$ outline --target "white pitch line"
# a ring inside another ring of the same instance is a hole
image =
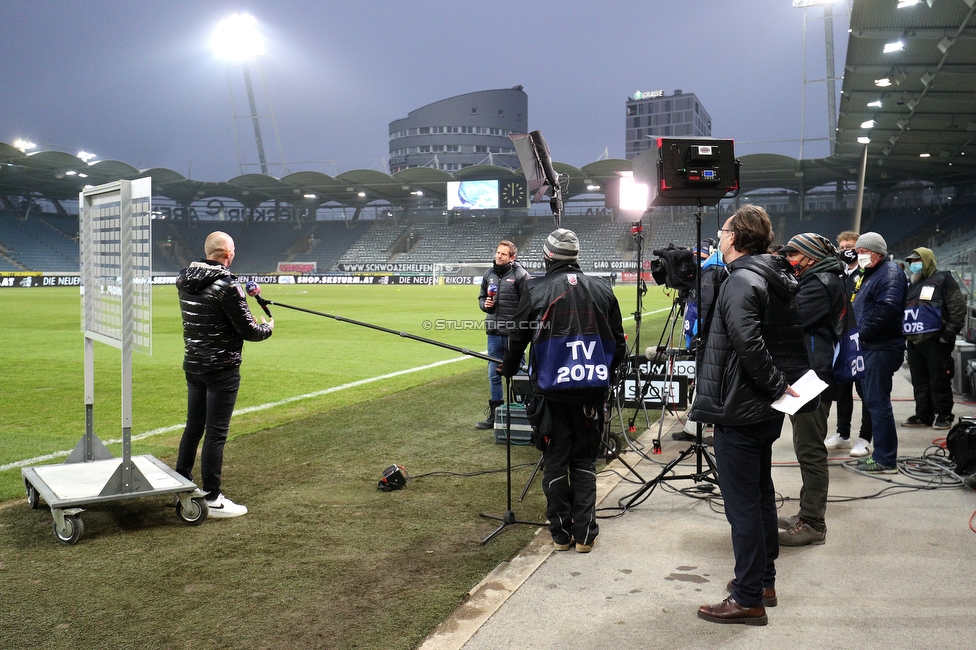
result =
[[[457,358],[446,360],[423,366],[408,369],[364,379],[306,394],[292,397],[270,403],[234,410],[234,416],[260,411],[294,402],[308,399],[364,385],[378,381],[437,367],[443,365],[472,358],[468,356],[462,356]],[[63,450],[27,459],[17,461],[0,466],[0,471],[6,471],[12,469],[25,467],[46,461],[66,457],[70,454],[72,450]],[[181,423],[151,430],[131,437],[131,441],[139,441],[159,434],[177,431],[185,427],[185,423]],[[645,315],[650,315],[666,311],[670,311],[670,307],[642,313]],[[121,443],[122,439],[114,439],[103,443],[107,445]],[[624,321],[633,320],[634,316],[623,317]],[[487,350],[482,353],[487,355]]]
[[[656,310],[649,312],[642,312],[642,315],[645,316],[660,313],[667,311],[671,311],[672,307],[667,307],[669,308],[664,308]],[[622,320],[624,321],[633,320],[635,316],[631,315],[632,316],[623,317]]]
[[[473,358],[469,356],[463,356],[422,366],[411,368],[364,379],[306,394],[290,397],[278,401],[235,410],[233,416],[256,412],[299,401],[313,398],[368,384]],[[72,450],[63,450],[48,454],[6,464],[0,466],[0,471],[4,471],[29,466],[42,462],[68,456]],[[180,430],[185,427],[185,423],[181,423],[151,430],[131,437],[132,441],[142,440],[156,435]],[[103,444],[120,444],[122,439],[113,439]],[[481,354],[487,354],[486,350]]]

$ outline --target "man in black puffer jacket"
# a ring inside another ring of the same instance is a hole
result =
[[[243,342],[264,340],[271,336],[274,325],[273,320],[258,324],[250,313],[244,292],[229,268],[235,256],[234,240],[225,233],[218,231],[210,234],[205,241],[206,259],[194,262],[180,273],[176,281],[182,314],[185,347],[184,366],[188,391],[187,421],[180,444],[176,471],[190,480],[200,440],[205,435],[201,457],[202,485],[210,511],[209,516],[216,518],[236,517],[247,513],[247,508],[224,497],[221,491],[221,475],[224,449],[239,387]]]
[[[714,446],[719,484],[731,528],[736,577],[728,584],[731,595],[722,603],[700,607],[697,616],[716,623],[767,624],[765,606],[775,606],[775,561],[779,550],[775,491],[771,475],[771,448],[783,428],[784,414],[773,409],[772,403],[787,393],[797,395],[790,385],[809,369],[795,297],[799,287],[785,260],[766,254],[774,236],[767,213],[760,207],[744,204],[725,223],[720,232],[719,246],[728,274],[721,284],[710,322],[705,325],[705,351],[698,371],[696,399],[688,416],[695,420],[714,423]]]
[[[518,247],[512,242],[504,239],[497,246],[492,267],[483,276],[479,298],[479,307],[486,313],[485,324],[488,342],[487,355],[496,358],[501,358],[507,346],[508,335],[514,325],[514,318],[527,281],[531,277],[516,259]],[[497,371],[498,363],[488,362],[488,373],[490,388],[490,398],[486,420],[476,423],[475,429],[493,429],[495,409],[504,402],[501,378]]]
[[[500,372],[509,378],[518,371],[525,347],[531,342],[530,379],[533,395],[543,396],[551,426],[541,425],[538,433],[545,437],[543,487],[547,500],[547,515],[555,550],[568,551],[574,542],[576,552],[589,553],[599,532],[595,514],[596,486],[595,468],[603,430],[605,405],[614,373],[627,351],[619,305],[608,283],[582,274],[578,263],[579,241],[572,231],[560,228],[550,234],[543,247],[547,275],[529,281],[521,299]]]

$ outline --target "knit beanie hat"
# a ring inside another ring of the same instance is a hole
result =
[[[559,228],[551,233],[547,238],[543,246],[543,253],[546,259],[557,261],[566,260],[576,260],[579,253],[579,243],[576,234],[572,231],[567,229]]]
[[[795,236],[782,248],[780,252],[797,252],[815,261],[819,261],[828,256],[836,254],[833,244],[826,238],[816,233],[804,233]]]
[[[860,235],[855,244],[855,248],[863,248],[882,255],[887,255],[887,247],[886,242],[880,234],[873,232],[867,232]]]

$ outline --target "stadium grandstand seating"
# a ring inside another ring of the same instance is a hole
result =
[[[51,214],[36,214],[23,219],[7,211],[0,213],[0,271],[26,271],[79,272],[78,222],[76,217]]]
[[[238,253],[233,270],[246,274],[274,274],[279,262],[315,262],[318,273],[334,271],[339,263],[396,263],[488,262],[498,241],[511,238],[518,246],[520,259],[540,261],[545,238],[555,225],[550,215],[508,217],[464,216],[419,213],[397,219],[331,220],[297,223],[154,219],[153,224],[153,273],[175,273],[202,254],[203,239],[213,230],[226,230],[235,240]],[[901,255],[920,245],[932,247],[938,258],[969,263],[969,254],[976,245],[976,203],[948,204],[934,203],[865,211],[862,230],[875,230],[885,237],[893,254]],[[79,272],[78,216],[36,212],[23,219],[11,210],[0,210],[0,272]],[[563,215],[562,225],[577,232],[582,244],[580,261],[584,270],[593,270],[593,260],[631,261],[637,258],[631,222],[613,221],[609,214],[573,214]],[[695,221],[692,207],[656,208],[644,221],[644,260],[653,259],[653,251],[670,245],[689,247],[695,244]],[[850,209],[808,210],[802,217],[795,210],[773,209],[771,216],[779,244],[800,232],[815,231],[832,238],[850,226]],[[714,237],[717,226],[731,213],[731,205],[706,209],[702,218],[702,237]]]

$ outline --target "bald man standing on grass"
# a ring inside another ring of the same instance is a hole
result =
[[[274,320],[257,322],[248,308],[244,291],[229,269],[235,257],[234,241],[227,233],[216,231],[208,236],[205,243],[205,259],[194,262],[179,273],[176,283],[179,294],[185,346],[184,367],[188,391],[187,421],[180,444],[176,471],[190,481],[199,443],[202,437],[201,475],[211,518],[237,517],[247,513],[247,508],[228,499],[221,493],[221,477],[224,449],[240,383],[243,341],[261,341],[271,336],[274,325]]]

